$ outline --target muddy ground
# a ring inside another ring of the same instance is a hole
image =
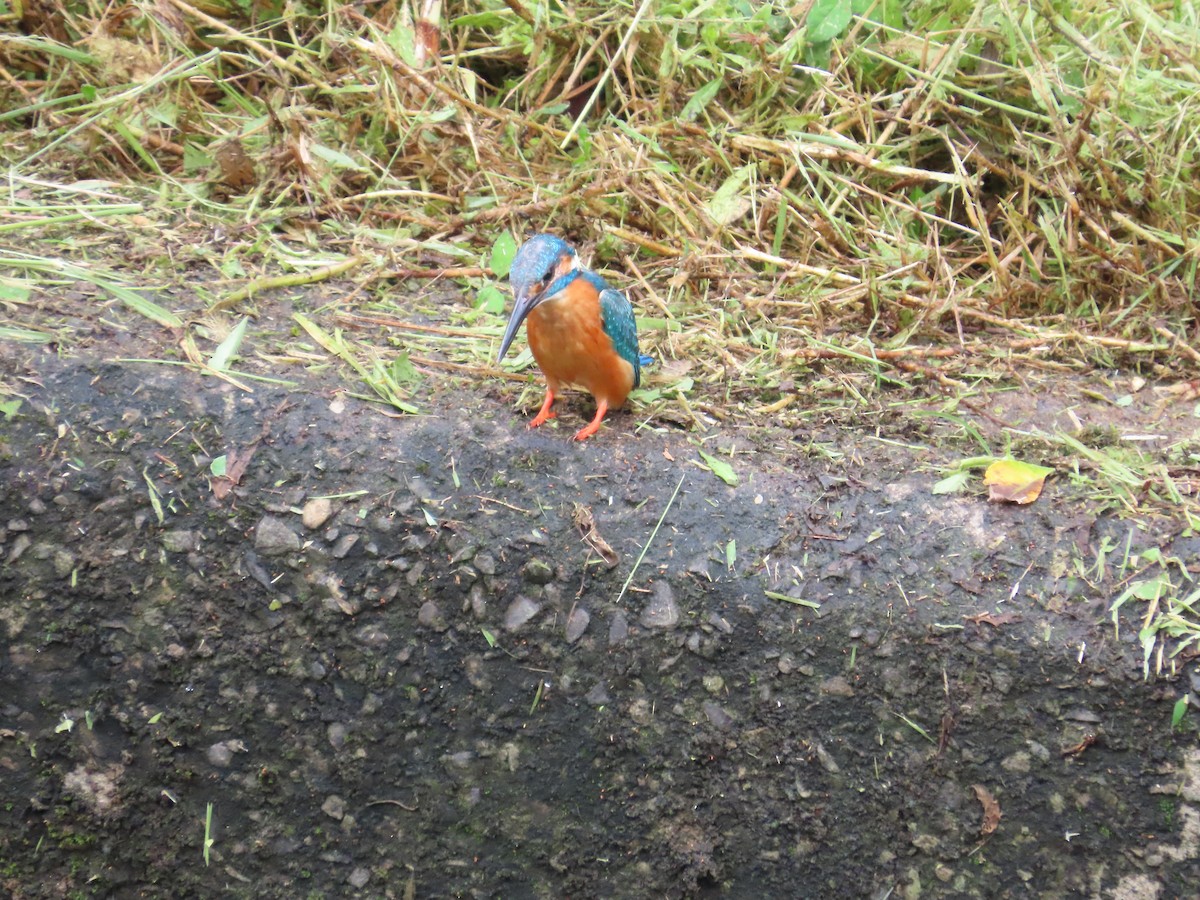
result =
[[[391,417],[345,394],[335,372],[289,388],[256,382],[252,394],[187,368],[113,360],[142,354],[117,333],[81,350],[0,343],[0,383],[21,406],[0,424],[0,891],[15,897],[1196,897],[1200,880],[1200,757],[1194,725],[1171,731],[1172,704],[1200,681],[1194,663],[1173,680],[1144,681],[1134,619],[1115,637],[1107,608],[1124,585],[1094,569],[1102,541],[1200,559],[1200,542],[1168,518],[1139,523],[1103,509],[1063,470],[1031,507],[990,505],[977,483],[966,495],[933,495],[941,464],[972,453],[940,444],[938,420],[862,415],[802,431],[714,429],[704,436],[708,453],[733,453],[736,488],[699,466],[695,435],[619,413],[586,445],[568,439],[591,412],[586,398],[568,398],[559,424],[528,433],[513,390],[498,383],[428,385],[421,416]],[[985,398],[993,423],[1107,429],[1143,404],[1119,411],[1061,379]],[[579,536],[581,509],[617,557],[611,569]],[[1143,425],[1177,438],[1197,431],[1188,409]],[[238,484],[211,477],[210,460],[233,453],[247,462]]]

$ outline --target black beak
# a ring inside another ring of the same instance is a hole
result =
[[[498,355],[498,361],[502,359],[510,346],[520,327],[528,315],[540,302],[541,295],[518,294],[504,334]]]

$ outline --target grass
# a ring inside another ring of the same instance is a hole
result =
[[[1186,385],[1200,367],[1195,309],[1200,223],[1200,93],[1200,16],[1191,4],[1137,0],[971,4],[963,0],[819,0],[793,5],[725,0],[401,2],[364,11],[349,5],[169,1],[119,12],[93,0],[25,7],[20,29],[0,34],[0,121],[8,160],[0,203],[0,339],[68,347],[79,338],[55,299],[83,285],[85,315],[160,336],[162,354],[235,382],[335,366],[367,396],[409,414],[421,379],[464,375],[523,380],[524,355],[502,374],[492,362],[506,302],[493,285],[516,241],[536,229],[564,233],[637,302],[644,342],[662,362],[639,396],[647,421],[695,429],[771,424],[808,433],[814,425],[941,403],[942,431],[982,445],[975,395],[1043,368],[1073,374],[1120,368],[1157,383]],[[1177,442],[1157,454],[1098,444],[1079,434],[1009,434],[1053,454],[1097,500],[1126,514],[1174,518],[1179,534],[1197,528],[1193,457]],[[231,335],[239,321],[281,306],[288,333]]]

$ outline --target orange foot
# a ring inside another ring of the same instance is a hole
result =
[[[529,424],[529,428],[537,428],[552,418],[556,418],[556,413],[553,412],[551,408],[555,398],[554,391],[548,388],[546,394],[542,407],[539,412]]]
[[[582,441],[597,433],[600,427],[603,418],[607,412],[608,406],[606,401],[600,399],[595,417],[590,423],[574,435],[574,440],[578,441]]]

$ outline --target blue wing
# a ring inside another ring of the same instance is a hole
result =
[[[610,339],[616,352],[633,367],[635,388],[640,385],[640,368],[643,358],[639,352],[634,312],[630,301],[620,292],[605,285],[599,296],[604,331]]]

